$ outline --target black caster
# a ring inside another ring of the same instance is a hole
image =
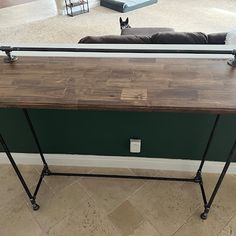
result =
[[[208,216],[208,213],[204,212],[200,215],[201,219],[206,220]]]
[[[32,207],[34,211],[36,211],[41,207],[37,204],[35,203],[31,205],[33,206]]]

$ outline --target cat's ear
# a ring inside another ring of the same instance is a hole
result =
[[[119,20],[121,24],[123,22],[121,16]]]
[[[129,20],[129,18],[127,17],[125,22],[128,24]]]

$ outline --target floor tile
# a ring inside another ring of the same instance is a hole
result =
[[[219,236],[236,236],[236,214],[230,221],[223,229],[219,234]]]
[[[50,189],[52,190],[54,194],[59,192],[63,190],[66,187],[78,181],[81,177],[75,176],[45,176],[44,180]],[[50,170],[54,172],[62,172],[66,173],[70,172],[75,173],[86,173],[90,172],[93,168],[81,167],[69,167],[57,166],[54,166],[50,167]],[[38,173],[41,173],[43,167],[39,166],[37,168]]]
[[[34,217],[44,231],[44,232],[48,232],[48,230],[60,221],[65,217],[70,214],[72,210],[78,210],[79,212],[79,207],[85,200],[89,198],[88,194],[87,194],[82,186],[78,183],[75,183],[65,188],[59,193],[54,195],[46,185],[42,185],[39,193],[37,197],[37,201],[40,205],[40,211],[31,211]]]
[[[232,216],[232,213],[230,208],[219,206],[212,208],[209,215],[207,220],[203,220],[199,217],[202,212],[202,207],[201,207],[188,219],[187,223],[182,226],[173,236],[189,236],[191,231],[191,235],[198,236],[217,236],[218,234],[224,226],[229,220]]]
[[[14,204],[13,203],[5,206],[5,207],[0,209],[0,235],[3,236],[33,236],[31,235],[37,236],[41,236],[42,232],[41,228],[40,227],[34,219],[31,214],[24,200],[23,193],[19,198],[15,199]]]
[[[47,235],[54,236],[72,236],[76,235],[91,236],[121,236],[118,232],[102,210],[98,208],[93,200],[90,198],[85,201],[81,202],[77,205],[78,209],[73,209],[70,214],[68,214],[65,218],[52,228],[50,230]]]
[[[24,191],[23,187],[15,172],[14,171],[13,167],[9,165],[1,165],[0,170],[0,194],[1,198],[0,203],[0,208],[7,205],[11,201]],[[29,187],[31,187],[38,183],[39,176],[35,169],[34,170],[34,166],[19,166],[20,171],[21,171],[24,178]]]
[[[147,184],[133,195],[129,200],[142,214],[146,218],[150,221],[157,231],[164,235],[168,236],[172,234],[187,221],[188,217],[190,217],[201,203],[201,198],[199,186],[195,184],[189,183],[180,183],[157,181],[158,182],[149,183]]]
[[[98,205],[107,211],[108,213],[118,206],[130,196],[134,192],[145,183],[141,180],[121,179],[101,178],[84,178],[79,181],[86,189],[90,195],[95,201]],[[127,169],[115,169],[101,168],[97,168],[92,172],[95,173],[113,174],[134,175],[131,171]]]
[[[189,219],[187,223],[180,228],[174,236],[187,235],[189,231],[193,232],[196,236],[217,235],[236,213],[236,206],[235,202],[236,196],[236,191],[235,187],[236,183],[234,177],[230,175],[226,175],[224,180],[216,196],[209,213],[207,221],[200,220],[200,215],[203,211],[203,207],[200,207]],[[218,179],[219,175],[217,174],[203,174],[204,181],[204,185],[208,198],[208,200]]]
[[[197,184],[179,182],[159,181],[151,181],[116,179],[73,177],[46,177],[42,184],[36,200],[40,207],[39,211],[33,211],[29,200],[11,166],[7,165],[0,165],[0,236],[31,235],[41,236],[58,235],[75,236],[81,231],[80,235],[119,236],[187,236],[191,235],[198,236],[231,236],[236,235],[236,206],[235,202],[236,196],[236,177],[232,175],[226,176],[214,201],[207,220],[203,221],[200,216],[203,210],[200,188]],[[192,177],[194,173],[188,173],[148,170],[139,170],[98,168],[93,170],[93,173],[131,174],[152,176],[159,175],[163,176]],[[19,166],[23,174],[32,192],[39,178],[38,167],[32,166]],[[208,198],[219,176],[214,174],[204,174],[204,183]],[[56,167],[52,166],[53,170],[59,171],[88,172],[91,168]]]
[[[230,208],[234,211],[236,211],[236,187],[235,189],[236,183],[236,178],[230,175],[226,175],[221,185],[213,203],[213,207],[216,204],[222,206],[228,207]],[[205,190],[208,198],[210,197],[213,190],[219,177],[219,174],[204,174],[203,177]]]
[[[109,214],[109,218],[113,223],[119,230],[123,236],[129,235],[134,233],[134,232],[138,227],[144,220],[144,219],[140,213],[136,208],[131,205],[129,201],[126,201],[123,203],[111,213]]]
[[[136,228],[132,234],[129,235],[132,236],[147,236],[145,235],[150,236],[160,236],[162,235],[158,232],[157,231],[149,222],[145,221],[144,222],[140,224],[138,228]]]

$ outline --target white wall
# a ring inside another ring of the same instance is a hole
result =
[[[65,4],[64,0],[55,0],[56,5],[59,16],[60,15],[64,14]]]

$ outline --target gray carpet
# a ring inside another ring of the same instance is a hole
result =
[[[140,9],[124,14],[107,9],[103,7],[93,7],[89,13],[74,17],[60,16],[56,16],[55,4],[46,0],[39,0],[34,2],[7,8],[0,9],[0,42],[15,43],[76,43],[82,37],[89,35],[120,34],[119,23],[119,17],[129,17],[131,26],[136,27],[172,27],[179,31],[188,31],[217,32],[228,31],[236,28],[236,0],[177,0],[160,0],[157,4]]]

